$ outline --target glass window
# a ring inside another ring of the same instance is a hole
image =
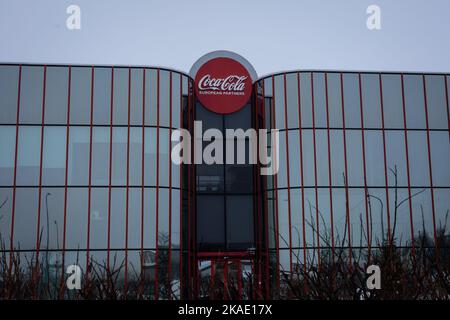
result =
[[[405,102],[406,106],[406,112],[407,128],[422,129],[426,128],[425,116],[425,112],[423,90],[423,85],[422,76],[418,75],[405,75],[404,78]]]
[[[360,130],[346,130],[347,156],[348,180],[348,184],[351,186],[364,186],[364,168],[362,144],[362,136]]]
[[[144,214],[144,226],[143,230],[144,234],[143,233],[144,241],[144,247],[149,248],[156,248],[156,205],[155,207],[156,201],[156,192],[155,188],[145,188],[144,195],[144,207],[145,211]]]
[[[41,197],[41,231],[42,233],[41,248],[58,249],[62,249],[62,242],[64,223],[64,188],[42,188]],[[70,228],[70,225],[65,227]]]
[[[159,93],[160,93],[159,98],[159,125],[167,127],[169,126],[170,96],[170,85],[169,72],[165,70],[160,70]]]
[[[343,130],[330,130],[330,137],[331,161],[332,173],[332,180],[333,186],[344,186],[344,179],[345,173],[344,158],[343,135]],[[304,150],[306,149],[304,144]]]
[[[36,246],[36,239],[38,204],[38,188],[16,188],[15,216],[14,227],[14,247],[17,249],[34,249]]]
[[[112,68],[95,68],[94,87],[94,98],[93,122],[94,124],[105,125],[110,125],[111,97],[111,78]]]
[[[385,186],[384,163],[384,156],[382,135],[382,131],[375,131],[369,130],[365,132],[365,144],[366,162],[366,166],[367,186]],[[400,150],[397,152],[402,152],[400,147]]]
[[[112,184],[124,186],[126,183],[127,161],[127,128],[123,127],[114,127],[113,130],[113,135],[112,139],[113,143],[112,152]]]
[[[66,248],[71,249],[85,249],[86,247],[87,236],[88,198],[88,188],[68,188],[67,211],[67,218],[66,241]],[[80,254],[81,258],[84,254]]]
[[[208,249],[216,247],[223,248],[225,243],[225,231],[224,224],[225,220],[224,211],[224,196],[198,195],[197,198],[197,243],[200,250],[204,249]]]
[[[240,250],[254,247],[253,240],[253,196],[226,196],[227,224],[227,235],[228,249],[235,250]]]
[[[412,199],[413,219],[414,225],[415,237],[419,239],[419,233],[422,237],[425,233],[429,239],[433,239],[433,214],[432,209],[431,194],[430,189],[426,188],[419,188],[410,190],[413,196]]]
[[[91,96],[91,84],[92,72],[91,68],[85,67],[73,67],[71,73],[71,99],[70,122],[72,124],[90,124]]]
[[[358,75],[351,73],[343,73],[344,89],[344,100],[345,122],[345,126],[348,128],[361,128],[360,113],[360,107],[359,86]]]
[[[181,103],[180,88],[180,83],[181,75],[173,72],[172,75],[172,127],[177,128],[181,127],[180,120]]]
[[[143,95],[143,69],[131,69],[131,81],[130,104],[130,125],[142,125],[143,114],[142,113],[143,103],[142,105]]]
[[[289,141],[290,145],[294,146],[289,149],[289,154],[290,174],[290,184],[292,187],[301,185],[300,162],[300,151],[299,134],[299,130],[289,130]]]
[[[168,151],[169,145],[169,140],[168,129],[164,128],[159,128],[159,154],[158,152],[159,159],[159,172],[157,173],[159,176],[159,186],[169,186],[169,149]],[[138,139],[138,135],[135,135],[135,138]]]
[[[274,102],[276,126],[276,128],[281,129],[286,128],[285,117],[285,110],[284,87],[284,79],[283,75],[279,75],[281,76],[277,76],[273,77],[275,93],[274,96],[275,101]]]
[[[66,127],[50,127],[46,126],[44,130],[43,160],[43,185],[64,185],[65,181],[65,172],[66,150]]]
[[[130,187],[128,192],[129,192],[128,220],[129,226],[129,233],[128,246],[131,248],[141,248],[141,220],[142,216],[141,209],[141,196],[142,192],[141,188]],[[175,214],[179,215],[179,211],[173,211],[176,209],[172,206],[172,217],[173,219]],[[173,229],[172,231],[172,235],[174,238]],[[172,194],[172,198],[175,196]]]
[[[449,227],[448,226],[448,214],[450,211],[450,189],[448,188],[442,189],[434,189],[435,209],[436,219],[436,223],[438,228],[441,229],[445,226]]]
[[[152,125],[157,126],[157,91],[158,85],[157,70],[151,69],[147,69],[145,72],[146,79],[145,82],[145,125]],[[187,87],[186,88],[187,91]]]
[[[318,186],[329,186],[328,158],[328,147],[327,130],[316,130],[316,154],[317,176]],[[293,148],[296,149],[298,148]]]
[[[0,108],[2,111],[0,118],[0,123],[16,123],[17,113],[17,99],[18,93],[19,71],[19,66],[12,66],[4,65],[0,67]]]
[[[30,66],[24,66],[22,69],[21,93],[20,108],[20,122],[22,123],[33,124],[42,123],[42,102],[44,74],[44,67]]]
[[[12,188],[0,188],[0,227],[0,234],[2,238],[2,241],[7,241],[4,245],[8,245],[9,243],[11,227],[12,205],[12,198],[13,192]]]
[[[17,174],[17,185],[32,185],[37,186],[39,182],[40,154],[41,136],[41,127],[25,126],[21,126],[19,130]]]
[[[397,186],[407,186],[406,154],[405,141],[404,132],[400,131],[385,131],[386,143],[386,149],[387,167],[388,182],[389,186],[395,186],[395,172],[397,176]]]
[[[142,183],[142,128],[130,128],[130,135],[129,158],[129,185],[136,186],[140,186]],[[168,177],[168,170],[165,166],[161,172],[167,172]],[[169,144],[167,140],[161,143]]]
[[[109,192],[108,188],[95,188],[95,187],[91,189],[91,207],[90,224],[91,228],[90,237],[90,242],[91,248],[101,249],[107,248],[107,239],[108,217],[108,196]],[[140,228],[135,229],[140,231]]]
[[[401,79],[400,75],[395,75],[387,74],[382,76],[383,103],[384,119],[385,128],[404,128],[403,111],[403,101],[402,94]],[[380,104],[378,107],[381,115],[381,109]]]
[[[286,92],[287,100],[288,122],[288,128],[299,128],[298,105],[298,88],[297,73],[290,73],[286,75]]]
[[[16,135],[15,130],[16,130],[15,126],[0,126],[0,143],[2,151],[0,153],[0,185],[13,185],[13,179],[15,148],[15,141]],[[0,204],[2,201],[0,198]]]
[[[314,102],[315,122],[315,126],[323,128],[327,126],[326,100],[325,85],[325,78],[323,73],[314,73],[313,75],[314,83],[313,81],[314,89]]]
[[[425,77],[426,81],[427,97],[428,108],[429,124],[430,129],[448,129],[448,118],[446,102],[444,77],[436,75],[429,75]]]
[[[67,122],[68,78],[68,68],[64,67],[47,67],[46,91],[45,112],[45,123],[52,124],[64,124]]]
[[[434,186],[441,186],[450,187],[450,172],[449,168],[450,158],[450,150],[448,134],[447,132],[430,132],[431,158],[432,166],[433,182]]]
[[[145,146],[144,153],[145,151],[144,160],[144,166],[145,186],[156,186],[156,128],[145,128]]]
[[[69,171],[68,169],[69,178],[68,176],[69,185],[82,185],[87,186],[89,179],[89,168],[90,136],[89,127],[71,127],[69,134]]]
[[[430,183],[429,176],[428,151],[426,133],[424,132],[408,131],[408,143],[409,151],[410,169],[411,185],[416,187],[420,187],[429,186]]]
[[[110,230],[111,234],[110,243],[111,247],[116,248],[125,248],[126,209],[126,188],[112,188],[111,195],[111,228]]]
[[[128,78],[129,68],[114,68],[114,85],[113,108],[113,125],[127,125],[128,121]]]
[[[301,112],[301,126],[303,127],[312,128],[312,109],[311,86],[311,73],[300,73],[300,90]]]
[[[93,130],[92,167],[92,185],[109,185],[109,168],[110,138],[110,128],[104,127],[94,127]]]
[[[340,73],[327,73],[326,76],[328,88],[329,113],[330,121],[330,127],[337,128],[342,128],[342,119],[341,92],[341,88]]]
[[[361,87],[362,95],[364,123],[364,127],[369,128],[381,128],[381,121],[380,98],[379,78],[377,74],[361,74]],[[392,110],[389,108],[389,112]]]

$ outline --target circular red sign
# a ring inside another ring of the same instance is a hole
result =
[[[204,107],[214,112],[221,114],[227,114],[235,112],[242,108],[246,104],[250,98],[252,90],[252,79],[247,69],[238,61],[225,57],[219,57],[206,61],[198,70],[195,77],[195,89],[197,97]]]

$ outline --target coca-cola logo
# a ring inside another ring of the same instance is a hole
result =
[[[200,67],[195,77],[195,89],[198,100],[207,108],[215,113],[226,114],[236,112],[246,104],[250,98],[252,89],[252,83],[250,75],[246,68],[239,62],[230,58],[224,57],[220,57],[209,60]]]
[[[207,74],[200,80],[198,86],[199,90],[219,90],[226,91],[243,92],[245,88],[245,82],[244,82],[247,78],[247,76],[243,76],[231,75],[224,79],[216,79],[211,77],[211,75]]]

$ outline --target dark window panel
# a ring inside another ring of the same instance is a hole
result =
[[[20,110],[20,122],[28,124],[42,124],[42,103],[44,72],[44,68],[36,66],[22,66],[22,72]]]
[[[42,185],[63,185],[65,181],[66,146],[66,127],[59,127],[47,126],[44,130],[43,162],[43,178]]]
[[[222,196],[199,195],[197,198],[197,243],[200,250],[204,249],[205,250],[213,249],[218,247],[223,249],[225,244],[225,233],[224,224],[225,220],[224,211],[224,197]]]
[[[113,125],[127,125],[128,121],[128,68],[114,68],[114,80],[113,115]]]
[[[361,87],[363,107],[363,112],[364,128],[381,128],[380,92],[379,87],[379,76],[376,74],[361,74]],[[392,108],[388,107],[386,114],[390,114]],[[387,99],[385,97],[385,103],[387,103]]]
[[[226,196],[227,208],[227,235],[228,249],[235,250],[243,250],[254,247],[253,228],[253,196]]]
[[[429,129],[448,129],[448,118],[446,102],[445,89],[445,85],[444,76],[436,75],[429,75],[425,77],[427,93],[428,112],[429,120]]]
[[[73,124],[85,124],[85,125],[90,123],[91,99],[91,68],[85,67],[73,67],[71,73],[71,100],[70,123]]]
[[[406,115],[407,125],[408,129],[426,129],[425,115],[425,111],[423,89],[423,83],[421,75],[405,75],[404,78],[405,100],[406,106]]]
[[[16,129],[15,126],[0,126],[0,144],[1,148],[0,157],[0,185],[12,185],[13,181],[14,168],[15,150]]]
[[[68,80],[68,67],[47,67],[46,91],[45,112],[45,123],[50,124],[66,124],[67,120]]]
[[[94,99],[93,122],[94,124],[103,125],[110,125],[111,98],[111,80],[112,68],[95,68],[94,89]]]
[[[0,118],[0,123],[16,123],[17,113],[17,100],[18,94],[19,72],[19,66],[6,66],[0,66],[0,109],[2,110]]]

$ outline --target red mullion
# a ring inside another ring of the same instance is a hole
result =
[[[305,274],[307,269],[306,245],[306,236],[305,215],[305,211],[304,190],[304,186],[303,163],[303,156],[302,133],[302,127],[301,104],[301,90],[300,73],[297,73],[297,87],[298,109],[299,133],[300,158],[300,164],[301,186],[301,195],[302,217],[302,230],[303,234],[302,235],[303,247],[304,269]]]
[[[387,205],[386,206],[387,210],[388,240],[389,246],[393,245],[392,244],[391,239],[390,213],[389,188],[388,183],[388,169],[387,165],[386,142],[385,134],[384,115],[384,111],[383,94],[382,79],[381,74],[379,74],[380,98],[381,113],[382,127],[383,148],[384,162],[385,180],[386,200]]]
[[[144,259],[144,224],[145,202],[145,74],[146,70],[144,67],[142,70],[143,74],[142,89],[142,135],[141,158],[141,168],[142,166],[141,175],[141,234],[141,241],[140,245],[141,245],[140,251],[141,271],[140,294],[142,292],[144,285],[143,280],[144,282],[144,273],[143,269]]]
[[[109,272],[110,266],[110,257],[111,227],[111,206],[112,184],[112,166],[113,136],[113,118],[114,96],[114,66],[111,69],[111,81],[110,104],[110,123],[109,130],[110,128],[109,143],[109,171],[108,194],[108,213],[107,236],[107,259],[106,263],[107,267],[107,271]]]
[[[412,202],[412,196],[410,178],[410,168],[409,155],[408,136],[407,132],[406,111],[405,101],[404,86],[404,77],[402,73],[401,76],[402,100],[403,121],[404,127],[405,150],[406,156],[407,182],[408,184],[408,200],[410,215],[410,229],[411,237],[412,253],[414,268],[415,270],[416,262],[415,250],[414,231],[413,217]],[[417,281],[417,279],[414,280]]]
[[[279,244],[279,223],[278,200],[278,186],[277,173],[273,177],[274,181],[275,197],[274,196],[276,221],[275,225],[276,231],[276,246],[277,258],[276,277],[277,289],[279,294],[280,288],[280,271],[279,260],[280,254],[279,249],[280,251]],[[275,101],[275,79],[273,75],[272,77],[272,128],[276,129]],[[276,151],[273,156],[275,163],[275,167],[277,167],[277,162],[278,160],[276,156]],[[272,141],[272,145],[275,143],[274,151],[277,149],[276,145],[276,141]]]
[[[184,296],[183,289],[183,166],[184,165],[180,164],[180,170],[179,168],[180,175],[179,179],[180,179],[179,185],[180,189],[180,218],[179,222],[180,226],[180,265],[179,269],[180,289],[180,297],[182,300]],[[183,76],[180,74],[180,104],[179,127],[180,129],[183,128]]]
[[[192,265],[191,256],[191,245],[192,247],[191,238],[191,194],[192,190],[191,179],[191,174],[192,166],[194,166],[192,159],[193,159],[192,146],[191,146],[189,163],[187,181],[187,227],[187,248],[188,252],[187,261],[188,265],[187,266],[187,274],[188,298],[190,299],[192,298],[191,263]],[[193,133],[193,129],[191,125],[191,94],[190,89],[191,91],[191,85],[188,80],[188,85],[187,92],[188,90],[187,111],[187,127],[192,136]]]
[[[290,187],[291,189],[290,182],[290,173],[289,150],[289,137],[288,122],[287,101],[286,74],[283,75],[284,89],[284,102],[285,124],[285,128],[286,150],[286,163],[287,167],[286,171],[287,175],[287,184],[288,206],[288,214],[289,236],[289,248],[290,270],[290,277],[292,277],[293,270],[292,253],[292,235],[291,231],[292,227],[291,218],[291,199]]]
[[[22,75],[22,64],[19,67],[18,92],[17,99],[16,122],[16,130],[14,158],[13,186],[12,205],[10,232],[10,248],[9,271],[9,275],[11,275],[12,269],[12,263],[14,251],[14,232],[15,214],[16,192],[17,169],[18,155],[19,130],[20,106],[21,83]]]
[[[71,65],[68,68],[68,102],[67,104],[68,108],[67,112],[66,131],[66,139],[65,162],[65,174],[64,197],[64,212],[63,233],[62,256],[62,260],[61,287],[61,291],[64,287],[65,263],[66,240],[67,222],[67,207],[68,185],[68,176],[69,154],[70,127],[70,111],[71,103],[70,105],[71,95]]]
[[[448,127],[449,139],[449,143],[450,141],[450,115],[449,104],[448,87],[447,77],[448,76],[444,75],[445,88],[446,106],[448,122]]]
[[[41,197],[42,193],[42,182],[43,160],[43,156],[44,134],[45,108],[46,90],[46,80],[47,66],[44,66],[43,83],[42,109],[41,128],[40,156],[39,175],[38,203],[37,221],[36,236],[36,265],[34,270],[35,272],[33,279],[36,282],[36,278],[39,264],[40,242],[40,221],[42,201]]]
[[[264,186],[266,186],[266,191],[265,189],[263,193],[264,201],[263,199],[264,206],[263,211],[264,209],[264,215],[265,235],[266,233],[265,240],[265,246],[266,246],[265,250],[266,260],[265,259],[266,264],[265,269],[266,267],[265,277],[266,295],[266,299],[269,299],[270,295],[270,282],[269,249],[269,244],[268,211],[267,204],[268,206],[267,193],[267,177],[265,174],[263,178],[264,180]],[[265,126],[265,92],[264,81],[261,81],[262,91],[262,109],[264,128]]]
[[[367,235],[368,247],[368,262],[370,265],[371,259],[371,231],[369,223],[368,202],[368,197],[367,178],[366,167],[365,144],[365,135],[364,120],[364,116],[362,92],[362,84],[361,73],[358,73],[359,90],[360,104],[360,108],[361,130],[362,145],[363,167],[364,181],[365,199],[364,204],[365,202],[366,224]]]
[[[195,257],[197,254],[197,245],[196,247],[197,241],[197,213],[196,196],[193,196],[193,202],[194,212],[193,219],[194,219],[193,223],[195,230],[194,228],[195,231],[193,235],[193,250]],[[196,193],[196,167],[195,165],[191,168],[193,168],[193,175],[194,179],[192,179],[192,185],[193,183],[192,191],[195,195]],[[196,111],[194,101],[194,96],[192,92],[191,98],[192,108],[193,117],[192,118],[193,125],[196,117]],[[195,284],[196,296],[197,300],[199,297],[199,287],[200,283],[199,279],[197,279],[198,274],[197,272],[194,274],[196,278]],[[192,142],[191,147],[194,148],[194,144]],[[192,152],[193,156],[196,153]],[[196,266],[198,266],[197,263]]]
[[[87,233],[86,258],[86,276],[89,277],[90,272],[89,268],[90,258],[89,256],[90,252],[90,241],[91,205],[92,196],[91,192],[92,186],[92,167],[93,133],[93,110],[94,88],[94,78],[95,74],[94,71],[94,67],[91,67],[91,82],[90,113],[90,138],[89,147],[90,151],[89,152],[89,162],[88,171],[89,169],[88,178],[88,208],[87,212],[88,216]]]
[[[427,146],[428,156],[429,168],[430,184],[430,188],[432,204],[432,208],[433,228],[434,237],[436,253],[436,261],[439,265],[440,256],[439,258],[439,247],[437,235],[436,223],[435,210],[434,195],[434,191],[432,173],[431,149],[430,142],[430,134],[428,114],[428,104],[427,95],[426,82],[425,75],[422,75],[423,88],[424,102],[426,121]]]
[[[169,102],[169,137],[168,141],[169,147],[168,149],[169,151],[169,202],[168,206],[169,212],[169,241],[168,256],[169,254],[168,261],[168,269],[167,282],[168,288],[171,288],[171,281],[172,265],[171,267],[172,261],[172,244],[171,246],[172,240],[172,169],[171,146],[172,124],[172,73],[170,70],[169,75],[169,88],[170,93]],[[169,294],[169,301],[172,297],[171,291]]]
[[[156,136],[157,134],[156,141],[156,156],[157,154],[156,161],[156,197],[155,208],[156,222],[155,220],[156,226],[156,241],[155,262],[155,291],[154,296],[155,300],[159,300],[159,274],[158,276],[159,268],[158,262],[159,248],[159,138],[160,104],[159,106],[160,100],[160,69],[157,69],[157,119]]]
[[[329,111],[328,88],[328,83],[327,72],[324,76],[325,83],[326,105],[327,130],[327,137],[328,159],[328,170],[329,184],[330,206],[330,217],[331,233],[332,255],[332,260],[334,263],[335,255],[335,250],[334,227],[334,222],[333,203],[332,172],[331,153],[330,132]]]
[[[262,271],[262,227],[260,201],[261,188],[259,175],[260,169],[258,160],[256,161],[253,172],[254,178],[253,176],[254,185],[253,196],[256,214],[253,219],[256,220],[255,226],[258,225],[258,230],[254,233],[258,235],[257,236],[257,258],[258,263],[257,284],[256,288],[258,298],[261,297]],[[254,100],[255,108],[253,108],[255,116],[253,118],[255,122],[254,126],[257,132],[259,128],[259,123],[258,119],[259,113],[258,94],[257,85],[255,84],[254,96]],[[256,147],[257,151],[255,156],[257,160],[258,159],[259,149],[259,142]],[[258,136],[256,141],[260,141]]]
[[[312,115],[313,137],[314,168],[315,190],[316,212],[317,231],[316,229],[317,239],[316,238],[317,243],[318,265],[318,271],[320,271],[321,262],[320,255],[320,228],[319,211],[318,206],[319,208],[318,195],[317,163],[316,138],[315,113],[314,89],[313,72],[310,73],[311,91],[311,101]]]
[[[125,229],[125,257],[124,274],[125,272],[124,279],[124,296],[127,297],[128,285],[128,244],[129,210],[129,176],[130,148],[130,127],[131,105],[131,68],[128,68],[128,100],[127,129],[127,154],[126,167],[127,165],[126,172],[126,206]]]
[[[348,233],[349,255],[349,265],[352,269],[352,256],[351,233],[351,229],[350,214],[349,201],[348,178],[347,152],[346,139],[345,113],[344,96],[343,74],[340,72],[340,77],[341,99],[342,118],[343,124],[343,138],[344,154],[345,176],[345,183],[346,205],[346,211],[347,229]]]

